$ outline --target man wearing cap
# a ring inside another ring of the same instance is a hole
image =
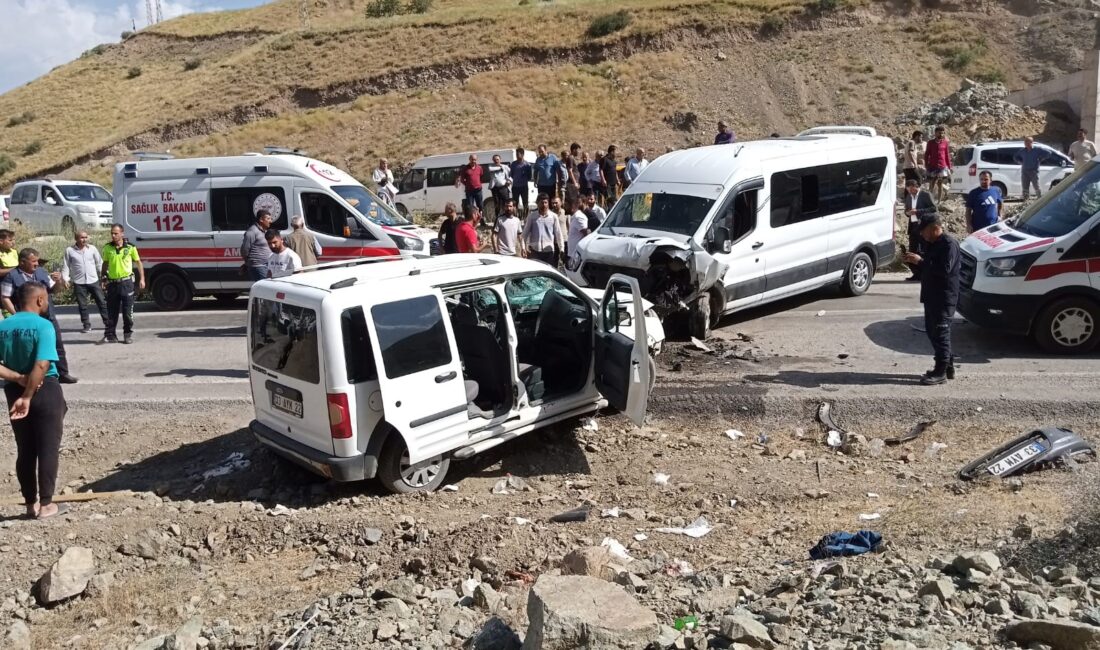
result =
[[[718,132],[715,137],[714,142],[715,145],[726,144],[731,144],[735,142],[735,135],[724,121],[718,121]]]
[[[49,290],[42,283],[32,280],[21,284],[12,297],[17,313],[0,323],[0,379],[5,380],[4,391],[9,407],[10,422],[14,433],[16,450],[16,474],[24,501],[27,518],[45,519],[64,512],[53,501],[66,406],[55,363],[58,359],[54,325],[43,316],[50,310]]]
[[[105,245],[102,252],[103,263],[101,275],[106,285],[108,312],[108,321],[101,344],[117,342],[117,326],[120,313],[123,319],[124,344],[132,344],[133,314],[135,295],[134,270],[136,266],[138,280],[137,290],[145,290],[145,279],[144,272],[137,249],[123,238],[123,225],[115,224],[111,228],[111,242]]]
[[[961,255],[957,242],[949,235],[944,232],[944,226],[937,214],[922,218],[920,234],[929,244],[924,256],[909,252],[904,257],[904,261],[921,267],[921,286],[920,299],[924,307],[925,330],[934,350],[934,368],[921,378],[921,383],[925,385],[941,384],[955,376],[951,346],[951,319],[955,312],[959,294]]]

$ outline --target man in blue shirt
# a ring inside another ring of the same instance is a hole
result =
[[[531,165],[524,158],[525,152],[523,148],[516,148],[515,153],[516,159],[510,163],[510,174],[512,182],[512,197],[517,207],[522,203],[520,215],[521,221],[527,218],[529,210],[529,185],[532,173]]]
[[[18,312],[0,322],[0,378],[5,381],[4,389],[17,448],[16,471],[28,518],[49,518],[62,512],[52,499],[55,489],[64,416],[67,410],[55,363],[58,359],[54,325],[43,316],[49,312],[49,293],[45,285],[32,280],[20,285],[12,298]]]
[[[966,221],[968,229],[971,233],[997,223],[1003,212],[1003,197],[999,188],[991,185],[991,173],[987,171],[982,171],[979,177],[979,187],[972,190],[968,193],[966,200]]]
[[[536,161],[533,166],[536,185],[539,194],[545,194],[549,197],[557,196],[558,183],[562,174],[561,163],[558,157],[552,153],[548,153],[546,145],[538,145]]]
[[[1021,165],[1021,178],[1023,197],[1024,202],[1029,199],[1030,187],[1034,185],[1037,198],[1041,198],[1042,193],[1039,181],[1039,169],[1046,152],[1033,146],[1034,142],[1033,137],[1025,137],[1024,142],[1024,148],[1017,153],[1015,157],[1016,162]]]

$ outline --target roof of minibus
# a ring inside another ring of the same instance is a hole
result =
[[[326,291],[338,291],[340,287],[332,288],[338,283],[345,284],[349,287],[370,287],[372,292],[386,291],[400,297],[403,285],[434,286],[476,281],[489,277],[530,273],[545,273],[550,267],[540,262],[519,257],[475,254],[460,254],[422,258],[377,259],[352,265],[342,264],[327,268],[324,267],[272,280],[262,281],[320,289]],[[387,281],[393,284],[387,285],[378,283]],[[354,279],[355,283],[348,283],[348,279]]]
[[[116,175],[128,170],[136,170],[138,179],[147,178],[191,177],[196,175],[196,169],[205,168],[208,176],[244,176],[260,174],[288,175],[306,178],[325,186],[354,184],[361,185],[353,176],[323,161],[296,155],[246,155],[237,156],[128,161],[116,164]]]
[[[795,156],[815,154],[823,157],[818,164],[825,164],[827,154],[849,149],[881,150],[881,155],[893,155],[893,144],[890,139],[882,136],[871,137],[860,135],[837,134],[776,138],[725,145],[713,145],[674,151],[660,156],[651,162],[639,177],[638,182],[679,183],[717,185],[726,185],[740,166],[757,166],[766,161]]]

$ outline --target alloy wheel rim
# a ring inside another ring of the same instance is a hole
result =
[[[414,465],[409,464],[409,455],[407,451],[402,454],[399,471],[402,481],[407,485],[413,488],[422,488],[430,484],[439,476],[441,470],[442,456],[437,456]]]

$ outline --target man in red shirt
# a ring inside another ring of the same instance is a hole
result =
[[[482,169],[478,163],[478,159],[475,153],[469,156],[469,163],[459,169],[459,173],[455,183],[456,187],[463,186],[465,190],[466,203],[470,205],[475,205],[480,213],[483,209]]]
[[[469,203],[464,208],[463,216],[455,229],[455,237],[458,253],[480,253],[492,248],[490,244],[481,245],[477,233],[477,227],[481,217],[481,211]]]
[[[948,183],[951,175],[951,155],[950,144],[945,135],[945,128],[939,125],[934,131],[935,137],[927,143],[925,155],[925,164],[929,181],[929,189],[937,200],[942,200],[946,197],[947,189],[945,179]]]

